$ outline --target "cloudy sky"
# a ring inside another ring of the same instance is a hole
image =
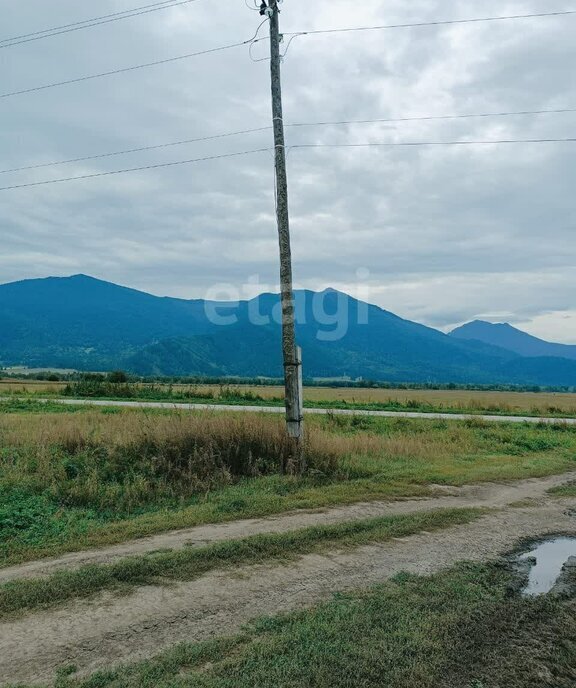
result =
[[[288,156],[295,279],[299,287],[322,289],[329,286],[357,294],[400,315],[444,329],[474,318],[513,322],[532,333],[560,341],[576,342],[576,142],[495,146],[293,149]],[[81,272],[157,294],[185,297],[251,296],[256,292],[277,289],[277,253],[271,152],[263,152],[231,158],[45,186],[0,191],[0,282]],[[286,123],[379,119],[576,107],[576,15],[561,17],[299,37],[293,42],[283,64]],[[246,46],[122,74],[0,99],[1,170],[267,126],[270,121],[267,45],[264,40],[248,50]],[[80,31],[0,49],[4,93],[204,50],[250,39],[262,19],[241,0],[199,1]],[[407,23],[576,9],[574,0],[363,0],[284,0],[281,19],[284,32],[369,25]],[[415,122],[288,127],[287,145],[576,137],[576,113]],[[0,187],[251,150],[272,146],[272,133],[268,131],[1,175]],[[153,0],[68,0],[12,2],[2,1],[2,39],[149,4]]]

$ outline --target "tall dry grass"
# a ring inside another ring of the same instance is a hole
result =
[[[16,488],[36,492],[46,491],[62,505],[131,512],[153,501],[186,499],[232,483],[241,478],[277,474],[290,458],[291,445],[287,439],[282,418],[261,415],[197,414],[174,412],[163,414],[127,411],[111,414],[94,411],[81,414],[0,415],[0,476],[3,489]],[[373,431],[354,420],[330,418],[309,424],[306,436],[306,453],[309,470],[314,474],[344,479],[374,472],[368,464],[416,460],[433,462],[453,455],[455,449],[466,452],[472,449],[472,435],[463,428],[454,428],[445,432],[417,433],[413,426],[388,435]]]
[[[134,459],[142,457],[162,462],[167,469],[182,464],[183,457],[196,463],[221,464],[233,475],[251,475],[278,470],[290,451],[282,417],[262,414],[226,414],[207,412],[195,413],[172,411],[168,414],[147,413],[142,411],[123,411],[111,414],[95,411],[79,414],[24,414],[0,415],[0,447],[34,448],[37,456],[50,455],[56,447],[72,456],[87,450],[105,449],[112,454],[119,452]],[[449,425],[440,431],[427,424],[399,420],[391,432],[376,431],[370,419],[359,417],[342,417],[329,415],[324,419],[307,419],[306,450],[312,468],[328,471],[335,468],[339,460],[351,455],[417,457],[427,458],[453,455],[455,450],[462,452],[472,451],[477,443],[466,425]]]
[[[64,505],[131,511],[154,500],[184,499],[230,483],[240,478],[274,474],[289,461],[292,446],[286,436],[281,419],[263,417],[173,413],[166,415],[124,412],[117,414],[92,413],[80,414],[0,415],[0,468],[3,487],[24,487],[28,490],[47,490]],[[331,474],[337,469],[338,455],[336,444],[329,441],[327,434],[312,434],[306,440],[306,451],[311,469]]]

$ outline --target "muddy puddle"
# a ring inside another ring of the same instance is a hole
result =
[[[528,564],[533,564],[530,569],[528,583],[522,591],[524,595],[532,596],[548,593],[559,583],[568,569],[576,570],[576,537],[558,537],[537,544],[529,551],[520,556],[519,560]]]

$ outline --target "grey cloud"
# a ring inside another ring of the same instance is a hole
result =
[[[574,303],[575,213],[573,198],[575,143],[477,148],[291,150],[288,156],[296,280],[306,288],[357,287],[357,269],[368,268],[371,300],[394,312],[443,328],[497,310],[529,325],[540,315],[569,311]],[[1,193],[2,249],[0,281],[81,271],[160,294],[197,297],[219,282],[242,286],[254,273],[271,288],[278,282],[271,153]],[[574,18],[563,18],[301,38],[292,43],[284,67],[286,121],[299,122],[576,106]],[[2,166],[23,165],[269,125],[268,62],[252,62],[245,48],[4,100],[1,107]],[[215,4],[202,0],[185,7],[3,50],[4,92],[190,52],[248,38],[260,19],[240,1]],[[288,129],[288,144],[317,143],[556,137],[574,136],[573,115]],[[304,0],[283,4],[282,20],[285,31],[542,11],[538,0],[485,1],[479,9],[462,0],[378,1],[319,0],[312,11]],[[83,174],[271,146],[271,133],[266,132],[0,177],[0,185]],[[85,18],[91,12],[70,0],[48,7],[43,0],[31,0],[8,7],[2,28],[5,36]],[[576,321],[557,316],[566,340],[576,338]],[[98,2],[98,15],[127,8],[120,0]],[[253,49],[255,58],[266,54],[264,41]],[[553,9],[569,8],[569,3],[557,1]]]

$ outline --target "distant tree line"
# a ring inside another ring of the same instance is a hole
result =
[[[59,382],[79,382],[108,383],[114,385],[133,383],[149,384],[220,385],[278,386],[283,384],[283,380],[279,378],[248,377],[168,376],[137,376],[121,370],[107,372],[77,372],[69,373],[45,371],[32,373],[16,372],[0,368],[1,376],[8,379]],[[521,392],[539,393],[543,392],[572,393],[576,392],[576,388],[572,386],[550,386],[528,385],[494,384],[485,385],[430,381],[424,382],[406,382],[402,383],[371,380],[334,380],[326,381],[309,378],[304,380],[304,386],[332,388],[382,389],[407,390],[442,390]]]

